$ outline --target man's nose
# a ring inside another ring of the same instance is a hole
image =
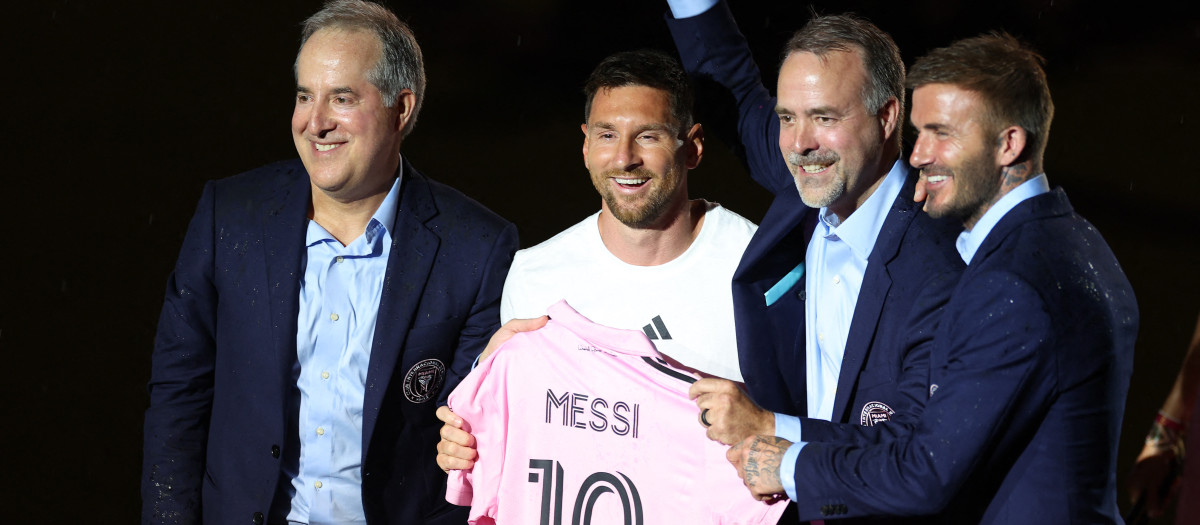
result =
[[[628,171],[642,165],[639,148],[634,139],[623,139],[618,143],[615,159],[616,166],[624,170]]]
[[[309,115],[306,131],[311,135],[317,137],[322,137],[336,126],[336,121],[332,118],[329,110],[325,105],[317,103],[312,105],[309,109]]]
[[[908,162],[915,168],[921,168],[930,165],[933,161],[932,149],[928,138],[918,135]]]

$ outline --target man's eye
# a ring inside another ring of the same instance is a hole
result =
[[[335,98],[335,102],[339,104],[345,104],[349,103],[349,98],[347,97],[341,96]]]
[[[311,96],[307,94],[297,94],[296,97],[296,102],[299,103],[306,103],[310,101],[311,100]]]
[[[833,123],[837,120],[831,117],[825,116],[818,116],[814,118],[818,123],[824,125],[828,125]]]
[[[794,120],[793,116],[791,115],[778,115],[779,120],[781,124],[791,124]]]

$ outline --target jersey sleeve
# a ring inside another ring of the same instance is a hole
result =
[[[449,408],[464,420],[463,429],[475,437],[479,455],[472,469],[450,471],[447,482],[446,500],[454,505],[471,506],[469,524],[492,523],[497,514],[508,421],[506,366],[508,360],[503,352],[507,344],[497,349],[490,358],[480,363],[448,397]]]

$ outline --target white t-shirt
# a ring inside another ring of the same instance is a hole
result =
[[[598,524],[774,524],[784,511],[784,501],[771,505],[754,500],[725,456],[729,447],[708,439],[698,420],[699,409],[687,394],[694,377],[665,365],[641,330],[620,330],[593,324],[561,302],[548,308],[552,319],[543,329],[516,334],[469,374],[449,396],[449,405],[477,440],[479,457],[471,471],[450,471],[446,499],[456,505],[471,505],[469,524],[593,523]]]
[[[731,279],[745,248],[757,227],[750,221],[714,203],[706,203],[707,209],[700,233],[685,252],[673,260],[657,266],[638,266],[625,263],[612,254],[603,244],[598,227],[599,211],[541,244],[517,252],[504,287],[501,311],[502,323],[517,318],[534,318],[545,314],[549,306],[564,299],[583,315],[596,323],[617,328],[644,331],[660,352],[695,370],[736,381],[742,381],[737,354],[731,286]]]

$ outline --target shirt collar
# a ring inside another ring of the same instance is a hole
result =
[[[819,210],[819,217],[826,238],[835,237],[846,243],[860,260],[867,260],[872,250],[893,203],[900,193],[906,178],[906,171],[901,160],[897,160],[876,189],[860,207],[839,223],[837,216],[831,213],[824,207]]]
[[[363,234],[367,246],[372,246],[381,235],[386,234],[389,239],[394,228],[401,184],[403,177],[403,162],[401,162],[398,173],[388,193],[377,209],[368,223]],[[316,243],[335,241],[334,237],[314,221],[309,220],[305,242],[307,247],[311,247]]]
[[[956,241],[956,248],[965,263],[969,265],[974,255],[993,228],[1012,209],[1025,200],[1046,193],[1050,190],[1046,175],[1042,173],[1016,187],[1003,196],[987,210],[971,230],[962,231]]]

